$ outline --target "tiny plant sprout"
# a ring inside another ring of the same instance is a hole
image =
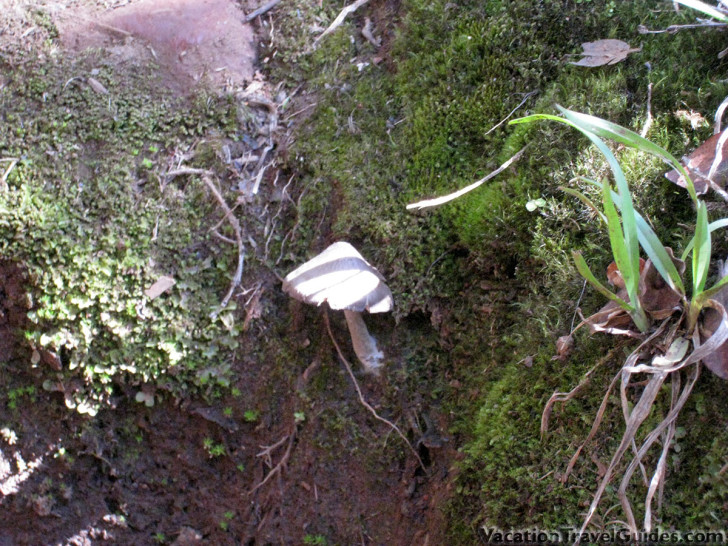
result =
[[[361,315],[365,311],[372,313],[389,312],[393,307],[392,293],[385,283],[384,277],[360,255],[353,246],[345,242],[337,242],[330,246],[317,256],[290,273],[283,282],[283,290],[292,297],[306,303],[320,305],[325,302],[334,310],[343,310],[351,334],[354,351],[367,372],[377,374],[382,365],[383,354],[378,348],[375,340],[369,333]]]

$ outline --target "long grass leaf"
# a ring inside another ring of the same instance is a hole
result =
[[[583,203],[595,213],[607,224],[607,219],[603,212],[601,212],[591,200],[582,193],[574,189],[562,186],[559,186],[559,189],[566,193],[575,197],[582,201]]]
[[[709,224],[708,228],[711,233],[716,230],[721,228],[728,227],[728,217],[720,220],[715,221]],[[693,248],[695,243],[695,238],[693,237],[689,242],[684,251],[681,257],[682,261],[686,260],[686,259],[690,252]]]
[[[694,9],[704,14],[714,18],[724,23],[728,23],[728,16],[714,7],[699,0],[677,0],[678,3]]]
[[[711,236],[708,227],[707,212],[707,208],[704,202],[700,201],[698,206],[695,236],[695,244],[692,257],[693,289],[692,298],[698,297],[704,288],[707,277],[710,262],[711,252]]]
[[[642,215],[635,211],[635,220],[637,225],[638,237],[640,244],[665,282],[676,292],[684,296],[685,290],[681,276],[676,267],[672,259],[652,228]],[[621,198],[612,190],[612,198],[617,208],[621,208]],[[597,182],[586,180],[596,186],[601,186]],[[723,226],[715,226],[715,229]],[[711,226],[718,223],[714,222]]]
[[[639,280],[639,256],[637,259],[637,265],[633,263],[626,243],[625,238],[620,222],[619,215],[611,198],[611,189],[606,179],[603,183],[603,195],[605,214],[607,217],[608,232],[613,255],[615,261],[625,283],[625,287],[629,296],[630,302],[635,308],[639,308],[639,301],[637,295]]]
[[[608,138],[659,157],[680,173],[686,181],[687,189],[693,202],[697,204],[697,196],[692,180],[681,163],[671,154],[656,144],[630,130],[608,121],[597,117],[569,110],[557,105],[557,107],[570,122],[602,138]]]
[[[618,265],[625,281],[626,287],[633,304],[639,309],[639,302],[636,298],[639,279],[639,243],[634,210],[630,192],[622,170],[615,156],[602,140],[589,131],[578,126],[576,127],[594,143],[607,160],[613,172],[619,195],[621,199],[622,240],[626,248],[626,256],[622,257],[626,260],[622,265]],[[603,191],[606,214],[607,198],[612,204],[611,190]],[[615,246],[612,249],[616,259]],[[610,221],[610,226],[614,223]],[[611,240],[613,245],[615,240]]]
[[[624,310],[631,315],[634,310],[634,307],[615,294],[598,281],[589,268],[580,252],[573,252],[572,255],[578,271],[597,291],[618,305]]]
[[[716,294],[724,287],[728,284],[728,276],[724,276],[726,277],[721,278],[717,283],[710,288],[702,291],[695,301],[700,304],[701,308],[707,300],[711,298]]]

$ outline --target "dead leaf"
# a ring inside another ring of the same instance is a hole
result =
[[[151,299],[155,299],[175,285],[176,281],[172,277],[166,276],[162,276],[150,287],[145,291],[145,295]]]
[[[550,360],[558,360],[562,361],[566,360],[571,353],[573,349],[574,345],[574,340],[573,336],[569,334],[559,337],[556,342],[556,346],[557,354]]]
[[[645,261],[640,259],[639,299],[647,315],[654,320],[660,320],[666,318],[681,307],[681,296],[666,284],[650,260]],[[601,332],[617,335],[640,336],[639,332],[635,331],[630,315],[614,302],[610,301],[596,313],[584,319],[592,333]],[[617,295],[626,301],[628,297],[622,277],[614,263],[608,267],[607,274],[610,283],[619,288]],[[685,269],[684,262],[674,257],[672,249],[666,246],[666,250],[672,259],[678,272],[682,275]]]
[[[108,91],[99,81],[92,77],[88,77],[87,82],[94,91],[99,94],[108,94]]]
[[[716,156],[717,146],[724,131],[709,138],[687,157],[683,157],[682,162],[694,184],[696,193],[701,196],[706,193],[710,186],[708,175]],[[728,183],[728,139],[722,146],[722,160],[718,165],[712,180],[720,189],[724,189]],[[687,187],[684,179],[675,169],[665,174],[667,179],[683,188]]]
[[[686,110],[682,109],[675,112],[675,116],[680,120],[689,122],[693,130],[697,130],[701,127],[708,125],[708,121],[698,112],[691,110]]]
[[[723,379],[728,380],[728,343],[724,343],[715,351],[708,356],[701,360],[709,370]],[[722,314],[717,310],[713,308],[707,308],[704,313],[700,331],[702,344],[704,343],[717,331],[723,319]],[[728,304],[728,286],[725,286],[712,298],[725,308]],[[728,271],[728,261],[725,264],[720,262],[720,277],[725,276]]]
[[[627,58],[629,53],[641,51],[641,48],[631,48],[629,44],[623,41],[614,39],[604,39],[582,44],[583,52],[583,58],[576,62],[569,63],[577,66],[596,67],[606,65],[612,65]]]
[[[676,292],[667,284],[654,266],[651,260],[647,260],[644,269],[640,275],[639,292],[640,300],[646,313],[654,320],[661,320],[666,318],[681,308],[681,296]],[[681,277],[685,271],[685,263],[681,260],[675,257],[673,251],[670,247],[664,247],[672,260]]]

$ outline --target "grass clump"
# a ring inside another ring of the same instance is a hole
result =
[[[120,69],[101,54],[92,54],[73,60],[22,58],[0,93],[0,156],[18,159],[7,178],[7,188],[0,195],[0,255],[28,267],[33,303],[29,316],[36,327],[26,335],[31,344],[54,354],[68,405],[92,413],[114,393],[114,385],[152,383],[177,395],[228,383],[229,368],[240,330],[232,304],[213,319],[209,317],[226,289],[237,257],[206,233],[217,207],[201,181],[187,176],[172,179],[164,176],[178,153],[193,157],[198,141],[231,135],[237,118],[237,107],[226,100],[203,96],[189,101],[166,95],[156,83],[153,66],[131,73]],[[173,276],[176,286],[153,300],[143,294],[160,276]],[[208,169],[217,167],[216,157],[188,159],[187,165]],[[84,81],[90,73],[110,91],[108,95],[96,93]],[[70,81],[67,74],[82,74]]]

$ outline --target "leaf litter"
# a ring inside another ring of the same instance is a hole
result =
[[[583,56],[580,60],[569,63],[577,66],[592,67],[615,64],[626,59],[630,53],[641,51],[641,47],[637,48],[633,48],[627,43],[623,41],[615,39],[604,39],[591,42],[582,43],[583,52],[579,55]]]

